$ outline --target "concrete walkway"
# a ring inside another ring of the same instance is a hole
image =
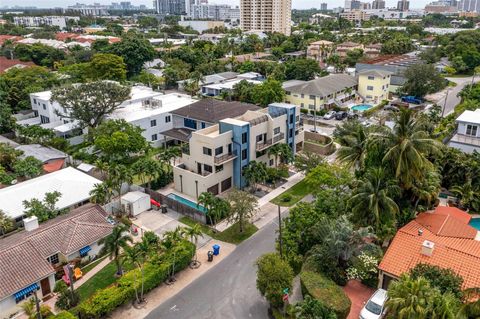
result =
[[[272,216],[278,214],[278,210],[277,206],[269,202],[273,199],[284,192],[289,189],[302,180],[305,176],[303,172],[298,172],[288,178],[286,183],[275,189],[258,200],[258,206],[259,208],[257,212],[250,220],[259,228],[263,227],[267,223],[272,220]],[[216,225],[215,228],[220,232],[224,231],[233,224],[227,220],[224,220]],[[285,208],[281,208],[281,213],[287,209]]]

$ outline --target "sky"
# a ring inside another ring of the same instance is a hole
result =
[[[0,7],[7,6],[13,6],[17,5],[26,6],[35,6],[40,8],[53,7],[65,7],[69,5],[72,5],[78,2],[81,3],[91,4],[95,2],[103,4],[109,4],[112,2],[129,1],[135,5],[139,5],[144,4],[148,7],[152,7],[153,1],[149,0],[20,0],[22,1],[14,0],[0,0]],[[336,7],[345,5],[343,0],[292,0],[292,8],[297,9],[319,8],[321,2],[326,2],[330,8]],[[428,3],[433,0],[410,0],[411,8],[423,8]],[[210,3],[237,5],[239,4],[239,0],[209,0]],[[387,7],[396,6],[397,0],[386,0]],[[371,0],[363,0],[366,2],[371,2]]]

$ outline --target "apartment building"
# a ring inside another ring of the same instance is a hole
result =
[[[346,74],[333,74],[309,81],[300,81],[296,80],[284,82],[283,87],[286,92],[285,101],[292,104],[298,105],[302,108],[312,110],[330,109],[336,106],[342,106],[346,103],[355,99],[358,83],[356,78]]]
[[[229,5],[223,4],[208,4],[203,3],[199,4],[192,4],[189,9],[188,16],[193,19],[204,19],[219,20],[223,21],[226,20],[230,20],[234,21],[240,19],[240,11],[239,7],[233,7]]]
[[[322,40],[320,41],[316,41],[309,44],[307,50],[307,58],[313,59],[317,61],[318,62],[325,62],[328,57],[334,52],[334,43],[329,41]]]
[[[28,27],[54,26],[56,26],[60,29],[66,29],[68,20],[73,20],[78,21],[79,17],[55,16],[16,16],[12,18],[15,25],[20,25]]]
[[[348,52],[351,51],[358,49],[356,50],[363,50],[364,48],[364,46],[362,44],[353,42],[344,42],[342,43],[337,45],[336,50],[335,48],[335,53],[341,57],[346,57]]]
[[[303,143],[303,131],[300,125],[300,108],[296,105],[281,103],[272,103],[265,109],[254,111],[248,111],[239,117],[220,120],[218,124],[193,132],[189,141],[189,149],[184,151],[180,163],[174,167],[174,176],[175,190],[196,200],[202,192],[210,192],[215,195],[225,192],[233,187],[242,188],[246,186],[246,181],[242,174],[244,167],[248,165],[250,161],[261,161],[270,166],[274,166],[274,160],[268,156],[268,149],[272,146],[279,143],[287,143],[295,153],[297,147],[301,147]]]
[[[466,110],[456,119],[457,129],[455,133],[447,144],[451,147],[456,148],[466,153],[472,153],[475,151],[480,152],[480,108],[474,111]]]
[[[83,4],[79,3],[74,4],[76,5],[68,6],[67,9],[69,11],[79,12],[81,15],[92,16],[101,16],[108,15],[108,11],[109,7],[105,5],[102,5],[98,3],[95,3],[92,5]]]
[[[240,24],[242,31],[249,31],[251,30],[267,32],[277,32],[282,33],[288,36],[291,32],[291,0],[240,0]]]
[[[366,21],[370,19],[370,15],[366,12],[363,10],[351,10],[353,11],[348,11],[341,13],[340,12],[340,17],[341,17],[352,22],[356,24],[360,24],[364,21]]]
[[[389,89],[391,78],[392,72],[381,70],[377,70],[365,70],[358,73],[358,89],[357,94],[363,98],[364,102],[369,103],[375,104],[375,105],[388,98]]]

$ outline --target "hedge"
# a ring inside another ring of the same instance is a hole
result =
[[[320,301],[323,305],[336,314],[338,319],[346,319],[350,311],[351,304],[350,300],[339,286],[335,284],[332,280],[327,278],[322,274],[311,271],[307,271],[303,270],[300,274],[301,285],[303,294],[307,296],[307,294]]]
[[[46,318],[48,319],[76,319],[76,317],[72,314],[70,312],[64,311],[62,311],[56,315],[53,315]]]
[[[107,315],[120,306],[134,300],[135,296],[134,279],[134,274],[136,271],[137,285],[140,289],[141,284],[140,280],[141,276],[139,269],[135,269],[126,273],[113,285],[97,292],[87,300],[83,302],[75,309],[81,316],[81,318],[99,318]],[[144,265],[144,294],[158,286],[167,279],[172,268],[174,253],[172,250]],[[194,254],[194,245],[188,241],[184,241],[175,247],[175,272],[182,270],[188,266]]]

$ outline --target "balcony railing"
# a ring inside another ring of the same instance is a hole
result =
[[[215,164],[218,165],[222,164],[236,158],[237,157],[237,153],[238,152],[234,151],[223,155],[215,156],[214,161]]]
[[[284,139],[284,133],[279,133],[279,134],[273,137],[273,139],[268,139],[261,143],[256,142],[256,151],[261,151],[277,143],[283,139]]]

